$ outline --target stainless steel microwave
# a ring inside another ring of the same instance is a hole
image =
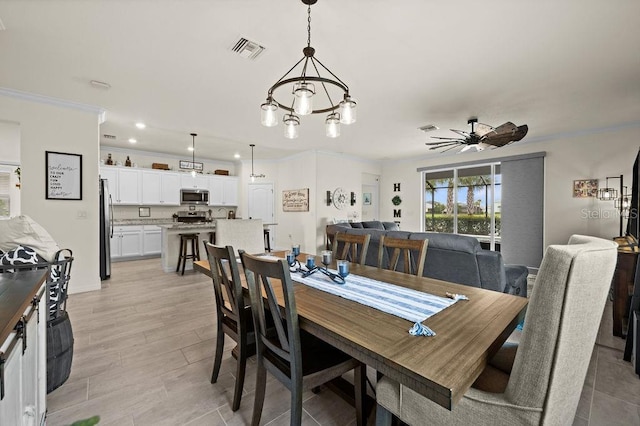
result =
[[[180,200],[181,204],[186,205],[209,205],[209,190],[193,189],[180,189]]]

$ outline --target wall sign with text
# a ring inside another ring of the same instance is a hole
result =
[[[282,204],[284,212],[309,212],[309,188],[303,188],[305,189],[284,190],[282,193]]]
[[[45,151],[46,169],[46,199],[75,200],[82,200],[82,155],[49,151]]]

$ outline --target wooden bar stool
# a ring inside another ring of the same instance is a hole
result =
[[[185,268],[187,259],[192,259],[193,261],[200,260],[199,251],[199,237],[197,233],[193,233],[189,234],[180,234],[180,240],[179,257],[176,272],[180,271],[180,266],[182,262],[181,275],[184,275]],[[191,242],[191,254],[187,254],[187,249],[189,241]]]
[[[270,239],[270,230],[267,228],[266,227],[263,231],[264,235],[265,245],[265,251],[267,252],[271,252]]]

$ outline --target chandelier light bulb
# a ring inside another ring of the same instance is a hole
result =
[[[327,116],[325,123],[326,132],[326,136],[332,138],[336,138],[340,136],[340,115],[336,113],[332,113]]]
[[[339,107],[340,105],[340,123],[348,125],[356,122],[356,102],[351,99],[349,95],[345,95],[344,100],[340,102]]]
[[[295,97],[294,104],[294,110],[297,114],[302,115],[310,115],[313,111],[313,96],[315,93],[315,88],[313,84],[301,82],[294,85],[294,89],[293,93]]]
[[[272,99],[267,99],[267,101],[261,105],[261,124],[266,127],[273,127],[278,124],[277,115],[278,105]]]
[[[298,137],[298,127],[300,123],[300,118],[292,114],[288,114],[284,116],[283,120],[284,126],[285,124],[284,136],[289,139],[294,139]]]

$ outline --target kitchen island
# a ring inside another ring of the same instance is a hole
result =
[[[206,259],[206,254],[204,251],[203,241],[209,241],[210,233],[216,230],[215,220],[212,222],[198,222],[194,223],[180,222],[176,222],[158,225],[161,229],[161,259],[162,267],[164,272],[175,272],[176,267],[178,260],[180,244],[180,234],[189,233],[195,233],[199,234],[199,242],[200,260]],[[193,270],[193,264],[192,260],[187,260],[185,270]],[[270,226],[274,226],[278,223],[263,223],[264,230],[268,230]],[[191,249],[189,245],[188,253]]]
[[[199,234],[199,248],[201,261],[206,258],[202,241],[209,241],[209,236],[211,232],[215,232],[215,221],[211,222],[183,223],[177,222],[159,225],[161,229],[161,257],[162,267],[164,272],[174,272],[178,261],[180,242],[180,234],[189,233],[195,233]],[[188,260],[186,264],[185,270],[189,270],[193,269],[192,261]],[[188,249],[190,254],[190,246]]]

